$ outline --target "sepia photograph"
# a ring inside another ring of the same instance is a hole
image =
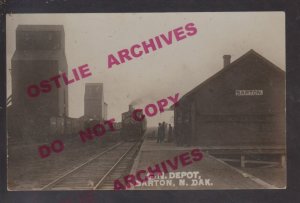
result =
[[[6,102],[7,146],[7,191],[116,190],[209,190],[286,189],[286,55],[285,12],[176,12],[154,13],[74,13],[6,14],[6,58],[7,62],[6,77],[7,98]]]

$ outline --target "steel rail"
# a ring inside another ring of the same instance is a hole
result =
[[[106,178],[116,167],[126,156],[139,142],[137,142],[131,146],[118,160],[110,169],[99,181],[93,188],[93,190],[96,190],[100,185]]]
[[[82,164],[76,167],[64,174],[57,178],[41,188],[41,190],[44,190],[51,187],[52,186],[63,179],[64,178],[74,172],[78,170],[89,163],[98,158],[104,154],[112,150],[124,142],[119,142],[121,143],[118,143],[114,145],[106,150],[98,154]]]

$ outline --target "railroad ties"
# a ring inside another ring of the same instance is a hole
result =
[[[137,142],[121,142],[114,145],[106,150],[91,158],[89,160],[74,168],[57,178],[41,188],[43,190],[67,190],[71,189],[80,190],[113,190],[113,181],[118,178],[122,177],[130,171],[135,155],[139,149],[141,142],[139,141]]]

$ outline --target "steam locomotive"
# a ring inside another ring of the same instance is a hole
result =
[[[122,121],[121,136],[123,140],[128,141],[135,141],[141,139],[147,127],[147,122],[145,117],[142,121],[138,121],[134,119],[133,120],[132,114],[134,110],[133,106],[131,105],[129,105],[129,111],[122,113]],[[143,112],[137,112],[137,116],[140,117],[142,113]]]

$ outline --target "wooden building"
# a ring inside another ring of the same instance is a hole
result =
[[[179,145],[194,145],[206,147],[240,148],[247,147],[259,149],[280,146],[285,146],[285,72],[257,53],[253,50],[251,50],[230,64],[230,55],[224,55],[224,68],[208,79],[186,94],[180,100],[178,106],[174,108],[174,123],[176,140]]]
[[[50,120],[51,117],[63,117],[68,116],[68,90],[67,86],[63,85],[59,88],[52,88],[48,93],[43,93],[36,97],[30,97],[28,93],[28,87],[31,85],[39,85],[41,81],[45,80],[58,75],[62,72],[66,73],[68,68],[65,53],[65,38],[64,27],[61,25],[18,25],[16,32],[16,49],[11,61],[12,91],[11,100],[12,104],[8,109],[7,114],[8,128],[8,132],[11,137],[16,137],[16,139],[23,137],[28,139],[33,138],[43,138],[49,134]]]

